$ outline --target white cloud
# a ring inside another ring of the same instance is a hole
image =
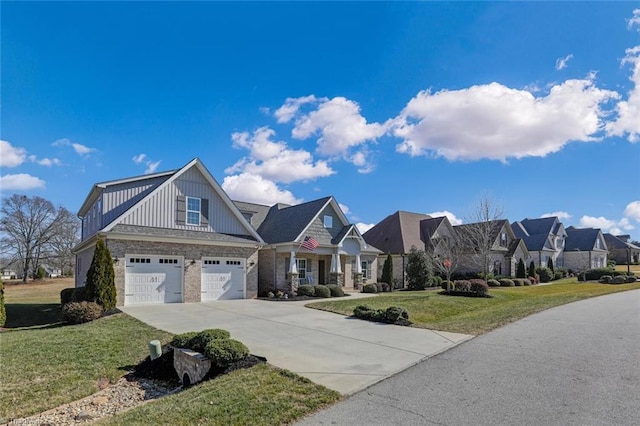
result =
[[[317,150],[320,154],[328,156],[346,156],[350,149],[370,141],[374,141],[385,133],[386,127],[378,123],[367,123],[366,119],[361,115],[359,105],[355,102],[342,97],[336,97],[330,100],[322,99],[316,109],[308,113],[300,115],[296,120],[292,135],[295,139],[303,140],[319,134],[317,141],[318,145]]]
[[[617,116],[616,120],[607,123],[606,129],[609,135],[618,136],[622,136],[627,135],[627,140],[632,143],[640,142],[640,45],[625,50],[626,55],[622,61],[622,65],[631,64],[632,68],[632,74],[630,78],[634,86],[630,91],[626,101],[619,101],[616,106]]]
[[[457,216],[451,212],[444,210],[446,211],[439,211],[428,213],[426,214],[434,218],[439,217],[446,216],[449,220],[452,226],[453,225],[460,225],[464,222],[463,221],[462,219],[457,218]]]
[[[267,127],[263,127],[256,130],[252,135],[247,132],[237,132],[232,135],[233,147],[247,149],[250,153],[241,159],[232,166],[226,169],[224,173],[231,174],[240,172],[260,176],[270,181],[286,183],[313,180],[320,177],[326,177],[335,173],[326,161],[313,161],[312,155],[306,150],[291,150],[286,143],[281,141],[277,142],[271,141],[275,134],[274,130]]]
[[[302,200],[295,198],[293,194],[289,191],[280,189],[273,181],[267,180],[260,176],[247,173],[225,177],[222,183],[222,187],[232,199],[236,200],[256,203],[266,205],[272,205],[276,203],[295,204],[299,204]]]
[[[278,123],[286,123],[293,119],[300,109],[301,106],[310,103],[314,103],[317,101],[326,101],[326,98],[317,99],[314,95],[304,96],[306,97],[292,98],[287,98],[284,104],[273,113],[276,118]]]
[[[561,70],[567,68],[568,64],[567,66],[568,61],[572,59],[574,54],[570,54],[566,56],[561,58],[557,58],[555,65],[556,70]]]
[[[567,212],[561,211],[554,211],[556,212],[546,213],[541,215],[541,218],[553,217],[557,217],[562,220],[563,219],[568,219],[572,217],[572,215]]]
[[[162,161],[151,162],[153,161],[149,161],[145,164],[147,165],[145,172],[145,174],[150,174],[155,172],[161,162]]]
[[[616,235],[622,234],[623,231],[631,231],[635,227],[630,224],[628,219],[624,218],[619,221],[611,220],[601,216],[599,217],[595,217],[584,215],[580,220],[579,227],[592,228],[596,228],[601,229],[603,233],[610,233]]]
[[[18,174],[10,174],[4,175],[0,177],[0,188],[2,191],[11,190],[25,190],[36,189],[45,187],[45,181],[37,177],[28,174],[20,173]]]
[[[71,146],[77,154],[82,155],[87,155],[97,150],[78,143],[73,142],[67,138],[63,138],[57,140],[52,143],[52,146],[58,147],[67,146]]]
[[[54,165],[61,165],[61,161],[59,159],[55,158],[50,159],[48,158],[44,158],[36,161],[33,155],[34,159],[31,161],[35,161],[38,163],[37,164],[48,167],[50,167]]]
[[[356,224],[356,226],[360,233],[363,234],[376,225],[372,223],[368,224],[367,224],[359,222],[359,223]]]
[[[133,157],[132,158],[133,162],[137,164],[141,164],[145,160],[146,156],[146,154],[142,153],[138,155],[136,155]]]
[[[602,103],[620,97],[616,92],[599,89],[594,84],[594,74],[584,79],[571,80],[552,86],[547,96],[536,97],[528,91],[509,88],[498,83],[473,86],[466,89],[451,91],[444,90],[433,94],[428,91],[422,91],[412,99],[392,124],[393,133],[404,140],[395,149],[412,156],[425,155],[441,156],[449,160],[476,160],[484,158],[504,161],[508,158],[541,157],[560,150],[563,146],[571,141],[589,142],[598,140],[596,134],[603,129],[603,119],[607,113],[600,108]]]
[[[634,9],[632,13],[633,13],[633,17],[628,20],[628,30],[632,30],[634,26],[637,26],[637,31],[640,32],[640,9]]]
[[[344,204],[340,203],[338,203],[339,206],[344,214],[347,215],[350,213],[350,210],[348,206]]]
[[[623,213],[625,217],[630,218],[638,222],[640,222],[640,200],[636,200],[629,203],[626,207]]]
[[[25,160],[27,156],[26,154],[27,152],[24,148],[18,147],[14,147],[9,141],[0,140],[0,167],[4,167],[11,168],[16,167],[22,164]]]

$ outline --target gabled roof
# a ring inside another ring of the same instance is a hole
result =
[[[520,222],[529,235],[535,235],[544,234],[548,235],[553,233],[557,229],[556,225],[558,221],[557,217],[553,216],[553,217],[538,218],[532,219],[526,218]]]
[[[572,226],[566,229],[568,236],[565,245],[565,251],[587,251],[602,250],[607,251],[606,242],[602,241],[606,246],[599,249],[595,249],[596,240],[598,239],[601,234],[601,230],[592,228],[576,228]]]
[[[490,237],[491,241],[495,241],[499,236],[502,229],[511,229],[509,222],[505,219],[498,220],[488,221],[486,222],[490,227]],[[478,228],[485,225],[485,222],[477,222],[476,223],[457,225],[453,227],[459,234],[463,234],[466,232],[472,232],[472,228]]]
[[[536,235],[526,236],[522,238],[529,251],[543,251],[545,250],[550,251],[554,251],[548,243],[549,241],[549,236],[546,234],[538,234]]]
[[[612,250],[615,249],[625,249],[629,248],[633,250],[640,250],[640,247],[630,243],[626,242],[622,239],[609,233],[602,234],[603,235],[607,245],[608,249]]]
[[[246,202],[234,200],[233,202],[238,208],[242,213],[251,213],[251,223],[254,228],[258,229],[266,217],[271,207],[270,206],[253,203]]]
[[[528,249],[526,245],[523,240],[524,239],[518,238],[512,240],[509,246],[507,251],[506,256],[510,257],[514,256],[518,248],[522,245],[524,254],[528,254]]]
[[[204,165],[198,158],[195,158],[181,168],[172,172],[166,172],[149,176],[164,176],[168,177],[159,185],[158,185],[150,192],[118,217],[111,222],[100,231],[105,232],[109,231],[119,224],[125,218],[139,205],[153,196],[181,176],[188,170],[194,167],[199,171],[220,197],[221,199],[230,210],[233,215],[240,221],[249,234],[255,238],[258,242],[264,242],[255,229],[249,224],[233,202]],[[103,183],[105,187],[116,182],[123,183],[124,181],[143,180],[144,177],[138,177]]]
[[[258,229],[258,232],[267,243],[273,244],[298,241],[309,226],[328,204],[334,203],[334,209],[346,226],[347,221],[333,197],[329,196],[316,200],[292,206],[275,205],[271,207],[263,222]]]
[[[363,234],[365,241],[369,244],[381,250],[382,252],[395,254],[408,253],[413,245],[420,249],[424,249],[425,243],[422,239],[421,225],[421,221],[432,218],[428,215],[408,212],[404,211],[397,211],[387,217]],[[428,224],[426,228],[430,229],[432,225]]]
[[[446,219],[447,218],[443,216],[439,217],[426,219],[420,221],[420,228],[421,238],[425,243],[426,246],[430,246],[432,244],[431,240],[433,236],[437,230]]]

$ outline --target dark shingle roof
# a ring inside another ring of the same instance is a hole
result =
[[[420,249],[424,249],[424,241],[422,240],[421,221],[432,218],[427,215],[402,211],[397,211],[387,217],[363,234],[365,241],[385,253],[391,253],[395,254],[408,253],[413,245]]]
[[[320,199],[297,205],[284,207],[280,205],[275,205],[271,207],[266,217],[258,229],[258,232],[265,242],[271,244],[294,241],[327,203],[332,197],[325,197]]]
[[[425,246],[432,247],[432,238],[435,232],[445,219],[445,217],[440,217],[420,220],[420,224],[421,240],[425,242]]]
[[[501,220],[488,221],[488,223],[491,227],[490,232],[490,237],[491,241],[495,241],[498,237],[501,230],[504,226],[509,226],[509,222],[504,219],[499,219]],[[472,228],[477,228],[484,225],[485,222],[474,223],[461,225],[457,225],[453,227],[455,229],[459,236],[463,236],[467,232],[472,232]]]
[[[638,247],[633,244],[626,242],[618,236],[615,236],[609,233],[602,234],[603,235],[608,248],[609,250],[618,249],[625,249],[629,248],[634,249],[640,249],[640,247]]]
[[[549,247],[545,247],[548,240],[548,234],[539,234],[537,235],[533,235],[522,237],[528,250],[532,251],[553,250]]]
[[[552,217],[540,218],[532,219],[526,218],[520,222],[529,235],[535,235],[544,234],[548,235],[554,232],[556,227],[555,225],[558,217]]]
[[[233,200],[233,202],[239,210],[243,213],[247,212],[252,214],[250,222],[254,228],[258,229],[266,217],[270,209],[269,206],[246,202],[238,201]]]
[[[588,228],[580,228],[570,227],[566,229],[568,236],[565,245],[565,251],[594,251],[596,241],[600,232],[600,229]],[[607,250],[604,246],[602,249]]]

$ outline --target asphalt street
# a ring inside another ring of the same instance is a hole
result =
[[[300,425],[634,425],[640,424],[640,289],[576,302],[539,313],[469,341],[424,361],[398,374],[353,395],[344,401],[301,421]]]

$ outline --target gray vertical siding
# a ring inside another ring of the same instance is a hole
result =
[[[103,203],[104,226],[110,223],[155,189],[159,185],[170,177],[163,176],[142,181],[133,182],[116,185],[106,188],[102,195]]]
[[[248,235],[246,228],[246,221],[237,218],[219,195],[199,171],[195,167],[188,170],[177,179],[149,198],[138,204],[134,210],[123,220],[123,224],[131,225],[190,230],[195,230],[242,235]],[[178,196],[189,196],[209,200],[209,224],[205,226],[196,226],[177,223],[176,201]]]

